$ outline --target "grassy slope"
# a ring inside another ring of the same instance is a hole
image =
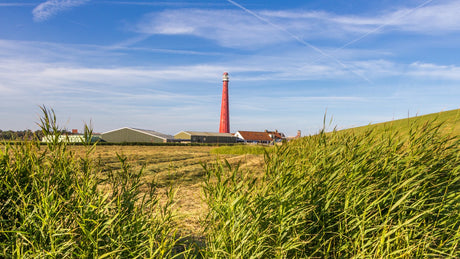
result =
[[[298,139],[275,149],[266,160],[266,170],[261,181],[255,183],[237,170],[228,166],[208,167],[208,179],[218,179],[206,182],[206,199],[209,208],[208,257],[245,258],[254,255],[261,258],[399,258],[456,258],[460,257],[460,217],[458,213],[460,206],[460,145],[457,110],[448,112],[336,132],[324,133]],[[440,120],[445,122],[439,127]]]
[[[460,135],[460,109],[453,110],[436,113],[419,116],[412,117],[404,119],[397,120],[386,122],[348,129],[348,130],[359,131],[363,131],[368,129],[373,128],[377,130],[382,130],[389,127],[402,133],[406,133],[409,129],[411,124],[419,125],[435,120],[438,122],[444,122],[440,130],[445,133],[451,132],[455,135]]]

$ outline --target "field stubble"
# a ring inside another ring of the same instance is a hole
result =
[[[203,224],[199,224],[204,218],[207,212],[207,206],[203,198],[202,188],[205,171],[202,164],[213,164],[219,161],[227,160],[232,166],[239,165],[240,170],[250,171],[254,177],[261,175],[264,169],[264,154],[215,154],[216,147],[210,146],[110,146],[98,145],[95,149],[92,155],[98,162],[104,172],[120,170],[120,164],[117,154],[121,155],[127,158],[126,162],[133,171],[144,170],[143,182],[148,183],[154,181],[157,187],[159,197],[161,203],[165,203],[168,199],[166,193],[170,186],[174,187],[176,191],[175,198],[176,222],[182,234],[191,236],[195,238],[201,238],[203,234]],[[86,149],[82,146],[72,146],[72,150],[78,156],[83,156]],[[105,191],[109,191],[110,186],[105,186]]]

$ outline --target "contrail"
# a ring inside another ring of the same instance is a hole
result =
[[[285,32],[287,34],[298,42],[310,48],[311,48],[325,57],[332,59],[334,61],[343,67],[364,80],[372,84],[373,84],[373,82],[364,76],[351,69],[346,65],[342,62],[336,58],[326,53],[320,49],[307,42],[296,35],[292,33],[286,29],[269,21],[269,20],[262,17],[241,5],[237,3],[232,0],[226,0],[230,3],[234,5],[255,17],[260,20],[281,31]]]
[[[404,17],[409,15],[419,9],[427,5],[433,1],[434,0],[427,0],[421,4],[411,9],[399,16],[387,22],[380,25],[372,30],[367,32],[355,39],[350,41],[342,46],[332,51],[332,53],[334,53],[347,47],[361,40],[366,37],[379,31],[383,28],[392,23]],[[312,63],[314,63],[321,59],[321,58],[317,59]]]

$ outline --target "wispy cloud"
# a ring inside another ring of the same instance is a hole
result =
[[[90,1],[91,0],[49,0],[45,2],[40,4],[35,8],[34,8],[32,12],[34,20],[37,21],[44,21],[55,15],[60,12],[70,9],[74,7],[82,5]]]
[[[390,11],[358,15],[341,15],[323,11],[301,10],[281,10],[277,11],[265,10],[250,10],[260,17],[268,20],[304,40],[313,39],[354,39],[362,35],[373,34],[382,34],[387,32],[385,28],[392,30],[409,31],[423,34],[446,33],[460,30],[459,1],[451,1],[435,4],[430,1],[426,1],[422,4],[411,8],[403,7]],[[171,9],[146,15],[137,25],[135,29],[139,32],[147,34],[186,35],[191,35],[212,40],[225,47],[236,47],[250,48],[294,40],[292,37],[241,10],[228,10],[194,9],[186,8],[182,9]]]
[[[305,102],[317,101],[322,102],[333,101],[354,102],[360,102],[367,101],[365,98],[356,96],[311,96],[307,97],[303,96],[301,97],[289,97],[281,98],[285,100],[283,101]]]
[[[419,77],[423,78],[441,80],[449,80],[460,81],[460,67],[453,65],[439,65],[435,64],[418,62],[415,62],[409,65],[410,70],[409,70],[408,74],[415,77]]]
[[[201,2],[181,1],[172,1],[168,2],[168,1],[136,1],[100,1],[99,3],[109,4],[114,5],[128,5],[149,6],[157,6],[176,7],[180,7],[182,8],[186,6],[221,6],[224,4],[222,3],[216,2],[212,3],[208,2],[200,3]]]
[[[169,65],[131,66],[100,63],[84,64],[81,60],[87,60],[96,55],[106,60],[118,53],[101,53],[102,46],[54,44],[32,42],[8,41],[2,40],[0,44],[0,83],[3,91],[10,90],[26,92],[36,89],[79,89],[82,85],[102,91],[111,91],[133,86],[146,87],[154,84],[159,91],[165,85],[171,87],[175,84],[181,85],[183,81],[194,82],[198,84],[216,82],[216,75],[220,75],[224,71],[231,71],[231,80],[238,82],[251,82],[271,80],[349,80],[351,76],[347,70],[337,64],[327,62],[312,64],[305,62],[298,62],[298,60],[308,60],[310,53],[298,53],[294,50],[274,56],[265,55],[259,56],[238,57],[224,61],[202,62],[198,61],[180,65]],[[373,59],[368,57],[364,60],[354,60],[350,58],[347,64],[353,67],[360,73],[365,74],[374,80],[397,76],[408,76],[420,80],[437,78],[456,82],[460,80],[460,67],[453,65],[448,65],[432,63],[416,62],[409,64],[396,63],[385,59]],[[347,54],[353,56],[359,56],[359,53]]]
[[[460,30],[460,16],[458,15],[460,11],[460,1],[446,1],[446,2],[423,7],[418,9],[403,19],[393,19],[397,17],[408,10],[404,9],[388,14],[386,19],[397,20],[394,23],[394,27],[406,31],[414,31],[414,32],[434,34],[443,33]]]
[[[192,35],[216,41],[221,45],[227,47],[240,47],[244,48],[256,46],[263,44],[270,44],[282,41],[287,41],[290,39],[285,39],[280,32],[273,28],[268,27],[263,23],[236,10],[183,9],[178,9],[174,10],[168,10],[161,12],[147,15],[136,25],[135,31],[146,34],[185,35]]]
[[[460,30],[460,17],[458,13],[460,9],[460,2],[456,1],[445,1],[442,3],[433,4],[433,0],[426,0],[419,5],[411,8],[402,7],[392,11],[383,11],[378,14],[364,14],[360,16],[342,15],[320,11],[308,11],[288,10],[274,11],[262,10],[259,14],[274,19],[278,19],[289,24],[293,27],[297,27],[309,24],[314,24],[306,31],[310,32],[316,29],[323,28],[321,36],[335,36],[347,34],[374,32],[376,33],[387,27],[392,30],[410,31],[427,34],[436,33],[446,33]],[[376,27],[380,30],[375,31]],[[332,32],[336,34],[329,34]]]
[[[18,3],[0,3],[0,7],[5,7],[20,6],[33,6],[36,4],[32,3],[22,3],[16,2]]]

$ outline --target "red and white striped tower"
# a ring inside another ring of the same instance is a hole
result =
[[[230,133],[229,109],[229,105],[228,100],[229,99],[228,94],[228,84],[229,80],[228,73],[224,71],[223,76],[223,86],[222,99],[221,110],[220,123],[219,132],[222,133]]]

